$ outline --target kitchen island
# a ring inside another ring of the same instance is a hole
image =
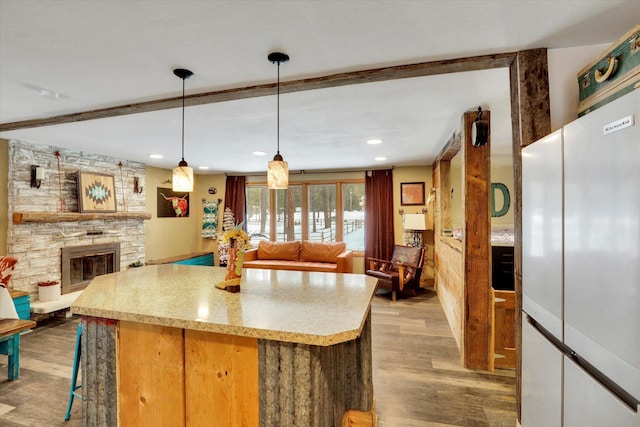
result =
[[[371,412],[373,405],[370,304],[376,288],[376,280],[365,275],[248,269],[243,272],[240,293],[229,293],[214,287],[226,273],[224,268],[167,264],[142,267],[96,277],[72,306],[73,313],[82,315],[83,334],[82,341],[83,422],[85,426],[147,425],[152,426],[340,426],[347,411]]]

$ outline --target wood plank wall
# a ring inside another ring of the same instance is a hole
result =
[[[435,268],[435,281],[437,284],[437,291],[439,299],[449,323],[461,354],[464,354],[464,307],[463,303],[464,299],[464,271],[462,247],[462,243],[451,237],[444,237],[440,235],[436,235]]]
[[[433,183],[435,190],[434,227],[434,262],[435,268],[434,285],[457,344],[462,355],[464,351],[464,326],[463,317],[464,281],[462,243],[452,237],[444,237],[442,229],[451,229],[452,224],[451,215],[451,180],[450,174],[451,164],[450,160],[455,153],[448,155],[446,149],[433,166]]]

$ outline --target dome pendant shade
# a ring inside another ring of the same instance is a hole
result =
[[[185,99],[185,80],[192,77],[193,73],[189,70],[185,69],[175,69],[173,73],[183,81],[182,90],[182,138],[181,142],[182,154],[182,158],[178,165],[172,169],[172,190],[175,192],[192,192],[194,179],[193,176],[193,170],[184,159],[184,121]]]
[[[275,155],[273,161],[268,162],[267,178],[268,182],[268,189],[288,189],[288,163],[284,161],[280,153]]]

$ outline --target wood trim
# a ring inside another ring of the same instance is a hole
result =
[[[341,73],[280,83],[280,90],[282,94],[350,85],[443,74],[508,67],[512,64],[516,57],[516,53],[496,54],[395,66]],[[182,97],[173,97],[156,100],[134,103],[106,108],[44,118],[5,123],[0,125],[0,131],[6,131],[75,122],[177,108],[182,106]],[[274,95],[277,89],[277,83],[265,84],[214,91],[184,96],[185,106],[192,106]]]
[[[451,164],[450,160],[443,160],[438,163],[439,186],[436,189],[436,198],[439,202],[439,210],[440,214],[437,228],[435,230],[438,236],[442,236],[444,229],[452,229],[452,219],[451,215],[452,207],[450,193],[451,195]]]
[[[521,370],[522,354],[522,319],[521,315],[522,299],[522,171],[521,148],[545,136],[551,132],[549,89],[548,80],[547,48],[518,52],[516,60],[510,65],[511,104],[512,118],[514,186],[514,257],[515,311],[516,371],[516,403],[517,419],[521,421],[521,382],[522,374]]]
[[[459,130],[455,130],[451,137],[445,145],[437,157],[435,162],[442,161],[440,160],[448,161],[452,160],[459,151],[460,151],[462,142],[462,138],[461,134]]]
[[[490,233],[491,227],[490,204],[490,162],[491,130],[490,111],[483,111],[483,119],[489,123],[489,141],[484,146],[473,147],[471,135],[472,126],[477,117],[477,112],[468,111],[463,114],[462,151],[462,166],[464,186],[463,197],[464,221],[463,245],[464,291],[464,364],[466,368],[493,370],[493,344],[492,340],[493,320],[493,300],[491,282],[491,261]]]
[[[521,312],[522,302],[522,246],[521,242],[522,236],[522,178],[520,116],[518,73],[517,61],[509,69],[510,75],[512,139],[512,162],[514,178],[513,200],[514,218],[514,281],[515,303],[515,330],[516,352],[515,359],[516,373],[515,377],[516,395],[516,407],[517,421],[521,422],[521,372],[522,350],[522,316]]]
[[[141,212],[126,212],[104,213],[89,213],[67,212],[17,212],[13,213],[13,224],[39,223],[76,222],[99,220],[111,220],[109,221],[134,219],[143,220],[149,220],[153,216],[149,213]]]
[[[495,360],[494,367],[501,368],[514,369],[516,361],[515,338],[515,329],[516,325],[515,318],[515,291],[496,290],[494,293],[495,299],[495,322],[494,333],[495,337],[494,348],[494,354],[504,356]]]
[[[520,146],[518,150],[551,133],[547,53],[547,49],[535,49],[518,52],[516,61],[517,71],[517,82],[519,105],[519,114]]]

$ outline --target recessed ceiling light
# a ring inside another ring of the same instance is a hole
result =
[[[262,156],[266,155],[266,152],[262,150],[255,150],[254,152],[253,150],[253,155],[258,156]]]
[[[382,143],[382,140],[380,139],[369,139],[371,140],[367,140],[367,144],[372,145],[377,145]]]
[[[207,170],[210,168],[207,166],[199,166],[198,169],[203,170]]]
[[[39,92],[40,96],[47,99],[55,100],[59,100],[64,97],[63,96],[63,95],[55,91],[45,89],[41,89]]]
[[[383,156],[379,156],[381,157],[377,157],[373,160],[378,161],[383,161],[387,160],[387,158]]]
[[[155,159],[162,159],[163,157],[163,155],[159,154],[150,154],[149,157]]]

